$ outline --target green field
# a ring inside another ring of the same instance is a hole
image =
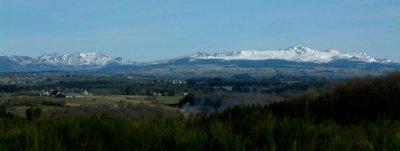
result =
[[[128,103],[133,104],[145,104],[149,105],[156,104],[166,105],[179,103],[178,102],[184,97],[180,96],[142,96],[126,95],[104,96],[86,96],[82,98],[57,98],[45,96],[18,96],[4,95],[2,99],[0,100],[0,104],[9,104],[7,110],[9,112],[13,114],[18,116],[25,117],[25,112],[32,106],[36,108],[40,108],[43,113],[48,113],[46,112],[53,111],[68,108],[89,107],[104,106],[104,105],[111,106],[117,106],[122,103],[123,105]],[[43,104],[44,101],[62,103],[62,106],[53,105],[49,105]]]

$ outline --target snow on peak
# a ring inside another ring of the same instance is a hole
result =
[[[290,47],[285,49],[283,49],[283,51],[294,52],[298,54],[306,54],[313,53],[311,54],[318,53],[318,51],[316,50],[310,49],[312,48],[305,47],[301,45],[297,45],[297,46]]]
[[[331,49],[323,51],[316,50],[300,45],[295,46],[284,49],[278,50],[256,51],[254,50],[236,51],[227,52],[211,54],[203,53],[199,52],[191,56],[192,59],[210,59],[233,60],[266,60],[275,59],[293,61],[304,62],[327,63],[339,59],[344,59],[356,61],[361,61],[370,63],[374,62],[389,63],[392,61],[388,60],[382,60],[376,59],[372,57],[365,53],[345,53],[335,49]]]
[[[198,51],[200,52],[197,52],[190,57],[194,58],[205,58],[211,56],[210,54],[202,52]]]
[[[82,53],[62,54],[51,54],[43,55],[37,58],[38,63],[43,63],[55,65],[104,65],[108,64],[112,62],[122,64],[130,64],[134,63],[132,61],[120,58],[113,59],[113,58],[109,56],[102,53],[96,52],[92,52],[88,53]]]

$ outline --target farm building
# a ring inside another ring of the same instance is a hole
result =
[[[83,94],[79,93],[64,93],[63,96],[64,94],[65,98],[83,98],[84,97]]]

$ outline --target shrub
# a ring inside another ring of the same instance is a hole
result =
[[[27,120],[30,120],[31,121],[35,119],[39,118],[42,112],[40,108],[33,108],[33,106],[30,106],[32,107],[25,112],[25,113]]]

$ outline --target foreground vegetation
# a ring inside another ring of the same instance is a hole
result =
[[[252,149],[275,150],[397,150],[400,146],[400,122],[387,120],[380,120],[376,122],[367,122],[359,124],[342,125],[332,121],[326,121],[319,123],[304,120],[285,118],[281,119],[273,116],[261,108],[255,108],[251,107],[231,110],[221,114],[209,117],[193,118],[188,119],[174,118],[161,120],[151,119],[122,119],[110,117],[106,115],[98,116],[63,116],[33,121],[28,121],[24,119],[15,119],[1,118],[0,123],[0,150],[245,150]]]
[[[0,150],[249,150],[253,149],[268,150],[397,150],[400,146],[400,123],[388,120],[380,120],[376,122],[367,122],[358,124],[342,125],[332,121],[326,121],[319,123],[311,121],[286,118],[278,119],[260,107],[248,107],[250,108],[233,109],[220,114],[207,117],[193,117],[188,119],[174,118],[162,120],[150,119],[122,119],[105,116],[65,116],[48,119],[29,121],[22,119],[13,119],[1,118],[0,123]]]
[[[187,117],[177,114],[164,115],[169,114],[171,110],[163,110],[163,113],[157,113],[161,110],[145,106],[132,106],[126,108],[136,110],[133,114],[142,116],[133,116],[126,114],[116,114],[112,112],[97,112],[89,114],[70,114],[70,112],[28,120],[8,114],[4,108],[0,108],[0,150],[400,150],[400,111],[396,110],[400,108],[400,73],[395,73],[391,75],[378,78],[357,79],[335,86],[329,86],[300,95],[295,96],[285,101],[265,106],[239,106],[211,114],[203,115],[194,115]],[[32,115],[36,114],[32,108]]]

